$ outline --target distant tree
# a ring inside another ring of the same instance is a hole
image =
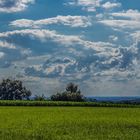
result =
[[[0,99],[3,100],[21,100],[26,99],[28,100],[31,95],[31,94],[30,90],[28,90],[23,86],[22,81],[16,80],[4,79],[0,84]]]
[[[70,83],[66,86],[66,90],[65,91],[61,93],[57,93],[57,94],[51,96],[51,100],[56,101],[75,101],[79,102],[84,101],[85,98],[84,97],[81,93],[82,92],[78,89],[78,85],[75,85],[74,83]]]
[[[34,100],[37,101],[45,101],[46,99],[44,95],[44,94],[40,95],[35,95],[35,96]]]
[[[78,89],[78,85],[76,85],[73,83],[69,83],[66,88],[66,91],[71,93],[75,93],[79,92]]]

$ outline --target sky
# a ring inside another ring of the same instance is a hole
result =
[[[0,0],[0,79],[5,78],[10,78],[22,80],[25,86],[32,91],[33,94],[43,94],[47,96],[63,90],[68,83],[71,82],[78,84],[84,95],[89,96],[140,96],[140,9],[139,0],[131,1],[133,0]]]

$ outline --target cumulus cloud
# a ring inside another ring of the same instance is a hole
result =
[[[73,16],[67,15],[69,16],[59,16],[51,18],[44,19],[40,20],[36,20],[22,19],[16,20],[10,23],[12,24],[9,25],[17,27],[24,27],[28,28],[26,27],[37,28],[41,28],[43,26],[55,24],[60,24],[72,27],[87,27],[92,25],[90,18],[85,16]]]
[[[136,32],[130,34],[131,38],[132,37],[134,43],[135,41],[135,46],[136,44],[139,48],[140,46],[139,47],[140,41],[140,31],[136,31]]]
[[[108,26],[114,29],[117,29],[121,31],[122,29],[125,30],[123,29],[127,30],[127,33],[130,29],[132,31],[139,30],[140,28],[140,23],[139,25],[140,19],[140,12],[136,10],[128,9],[130,10],[118,12],[112,13],[111,12],[108,16],[108,18],[103,18],[98,21],[98,22]]]
[[[1,57],[0,62],[0,68],[3,68],[11,66],[12,63],[16,61],[20,61],[27,58],[30,54],[31,53],[29,49],[23,48],[22,48],[13,41],[12,43],[11,40],[6,40],[9,38],[3,38],[3,40],[0,36],[0,54],[1,52],[0,59]]]
[[[64,78],[77,74],[80,78],[85,78],[85,75],[93,76],[99,76],[103,75],[106,76],[108,70],[108,74],[112,75],[116,77],[116,75],[120,75],[119,79],[122,75],[126,78],[130,77],[130,72],[134,71],[133,70],[133,67],[136,63],[138,58],[139,50],[137,47],[120,47],[116,48],[111,45],[112,44],[101,42],[93,42],[84,40],[77,36],[71,36],[61,35],[54,31],[42,30],[19,30],[21,31],[8,32],[2,35],[0,33],[0,37],[4,36],[7,37],[11,35],[18,34],[18,35],[27,36],[27,35],[32,38],[38,38],[39,40],[47,43],[48,38],[53,41],[64,46],[74,47],[75,49],[75,46],[80,45],[81,49],[81,51],[85,52],[79,58],[75,55],[73,55],[73,58],[62,58],[66,55],[70,56],[68,55],[70,54],[66,53],[61,56],[62,51],[58,50],[57,55],[59,55],[62,57],[56,58],[54,60],[53,56],[41,65],[34,65],[26,68],[25,71],[26,75],[32,76],[43,77],[56,77],[67,76]],[[123,74],[126,70],[128,73],[127,77]],[[112,73],[112,69],[115,69],[114,73]],[[111,38],[115,38],[113,35]],[[86,50],[82,50],[83,48]]]
[[[16,47],[12,44],[5,41],[0,41],[0,49],[1,47],[4,48],[15,49]]]
[[[34,0],[0,0],[0,12],[8,13],[19,12],[25,10],[28,6],[28,4],[33,3],[34,3]]]
[[[73,0],[69,2],[66,4],[71,5],[78,6],[82,6],[82,9],[87,11],[90,12],[95,12],[97,7],[100,7],[100,0],[93,0],[95,1],[91,0]]]
[[[2,52],[0,52],[0,59],[4,57],[5,54]]]
[[[42,43],[45,43],[47,48],[50,41],[54,43],[53,45],[55,49],[56,49],[56,45],[60,45],[61,47],[54,51],[54,55],[56,52],[58,57],[59,56],[61,57],[54,58],[52,54],[50,58],[51,59],[46,60],[43,64],[38,63],[38,64],[33,65],[25,67],[25,74],[30,76],[43,77],[63,77],[67,78],[75,76],[77,76],[77,78],[84,79],[91,77],[103,75],[106,75],[107,70],[109,72],[113,69],[115,69],[117,73],[113,72],[114,76],[119,73],[121,77],[122,72],[127,71],[133,71],[133,67],[136,63],[139,58],[138,55],[140,50],[136,47],[120,47],[116,48],[113,44],[106,42],[96,42],[85,40],[81,37],[80,36],[68,35],[62,35],[55,31],[53,31],[42,29],[26,29],[24,30],[17,30],[0,33],[0,39],[2,40],[6,40],[8,44],[12,37],[13,44],[16,44],[16,37],[18,37],[18,39],[26,37],[26,41],[28,39],[32,41],[30,42],[35,42],[32,40],[35,40]],[[27,52],[25,56],[25,54],[21,53],[22,51],[17,50],[16,53],[11,52],[11,54],[4,60],[7,60],[13,61],[18,60],[24,58],[22,57],[27,58]],[[73,49],[71,48],[75,49],[76,53],[72,54],[70,53],[69,49]],[[109,38],[114,39],[115,37],[116,36],[112,36]],[[83,52],[79,56],[77,55],[79,52]],[[63,53],[63,49],[64,51],[66,53]],[[10,57],[13,59],[11,60],[10,59]],[[14,54],[15,57],[12,56]],[[42,49],[41,47],[40,50]],[[126,77],[127,78],[130,76]]]
[[[103,51],[101,50],[106,50],[110,45],[110,47],[115,45],[112,44],[107,42],[96,42],[88,41],[83,39],[79,36],[69,35],[64,35],[60,34],[55,31],[52,31],[44,29],[26,29],[24,30],[17,30],[11,31],[0,33],[0,37],[1,39],[12,38],[15,36],[16,36],[20,37],[19,36],[23,37],[25,36],[30,38],[34,40],[37,39],[41,41],[42,42],[46,42],[50,41],[63,45],[67,47],[69,46],[73,46],[75,47],[76,45],[80,46],[85,49],[92,49],[97,51],[98,52]]]
[[[134,10],[130,9],[129,10],[120,12],[112,13],[111,15],[114,17],[126,19],[131,20],[140,21],[140,12],[138,10]]]
[[[117,20],[113,19],[108,19],[110,20],[106,19],[108,20],[104,20],[98,21],[98,22],[111,27],[111,28],[120,30],[121,29],[125,29],[130,30],[128,29],[132,30],[135,30],[140,29],[140,26],[139,21],[131,20],[119,20],[121,19]]]
[[[75,64],[75,60],[73,60],[70,58],[62,56],[63,57],[52,58],[52,57],[46,61],[41,65],[36,65],[29,67],[25,69],[25,74],[30,76],[41,77],[55,77],[67,75],[69,73],[66,73],[66,70],[71,66]]]
[[[118,37],[114,35],[110,35],[109,38],[110,41],[117,42],[118,41]]]
[[[64,35],[57,33],[59,32],[54,31],[39,29],[26,29],[24,30],[17,30],[4,32],[0,33],[0,40],[2,40],[0,43],[0,50],[4,51],[6,53],[6,57],[4,57],[3,61],[10,62],[7,64],[11,64],[12,61],[21,60],[22,60],[28,57],[33,52],[38,55],[43,53],[49,53],[51,50],[51,53],[57,53],[57,55],[64,55],[64,54],[76,56],[76,57],[84,55],[89,52],[93,51],[93,53],[98,53],[105,52],[107,56],[107,52],[109,52],[108,47],[112,47],[114,45],[107,42],[94,42],[85,40],[79,36],[69,35]],[[51,69],[55,70],[56,71],[61,70],[61,72],[64,71],[64,67],[62,65],[58,65],[57,68],[52,66]],[[33,45],[34,41],[37,46]]]
[[[96,12],[97,8],[105,9],[108,10],[121,7],[121,3],[115,2],[108,2],[110,1],[105,2],[101,0],[72,0],[66,4],[69,5],[74,6],[78,6],[82,7],[83,10],[85,10],[89,12]]]
[[[121,7],[121,3],[115,3],[107,2],[103,4],[102,7],[106,9],[112,9],[116,8]]]
[[[2,56],[0,60],[0,68],[7,68],[11,66],[13,62],[18,61],[19,61],[23,60],[27,58],[27,55],[26,54],[21,51],[23,50],[17,49],[8,49],[2,48],[4,49],[0,49],[2,52]]]
[[[116,48],[112,49],[108,48],[109,52],[105,51],[105,52],[98,53],[91,50],[88,51],[88,55],[84,55],[79,58],[75,56],[71,58],[70,56],[65,56],[55,57],[55,58],[52,56],[45,61],[42,65],[36,65],[30,66],[25,69],[25,74],[29,76],[44,77],[58,77],[66,79],[70,77],[74,79],[79,79],[83,80],[87,79],[102,78],[100,77],[109,78],[110,76],[110,80],[126,80],[130,78],[135,78],[137,73],[135,67],[135,65],[137,65],[139,51],[137,48],[133,47],[127,48],[122,47],[120,48]]]

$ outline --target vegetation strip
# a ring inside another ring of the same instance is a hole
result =
[[[126,107],[135,108],[140,108],[140,105],[123,104],[111,103],[105,103],[89,102],[71,102],[55,101],[6,101],[1,100],[0,102],[0,106],[69,106],[78,107],[76,106],[83,107],[124,107],[128,108]]]

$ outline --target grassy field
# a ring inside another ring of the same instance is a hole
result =
[[[0,107],[0,139],[3,140],[140,140],[140,108],[105,108],[83,107]]]

